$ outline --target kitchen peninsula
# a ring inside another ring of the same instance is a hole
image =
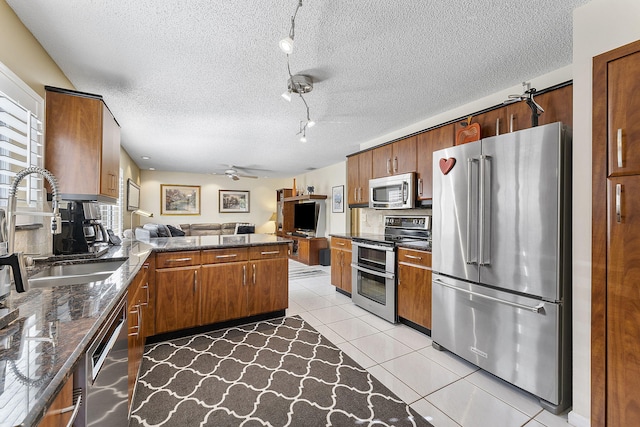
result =
[[[0,332],[0,365],[5,366],[0,391],[0,425],[38,425],[56,398],[63,390],[80,387],[78,375],[88,348],[117,308],[129,298],[127,336],[140,335],[143,346],[145,336],[164,331],[208,325],[232,318],[239,319],[257,314],[278,316],[287,308],[288,284],[287,253],[291,241],[271,235],[252,234],[248,235],[201,236],[164,238],[127,242],[111,248],[107,254],[97,260],[74,261],[87,262],[119,260],[124,262],[108,279],[80,284],[33,288],[22,294],[12,292],[9,303],[19,310],[19,318]],[[194,313],[191,324],[169,326],[174,306],[183,318],[190,309]],[[153,315],[152,325],[150,329],[140,325],[141,314],[146,312]],[[131,303],[133,294],[143,296],[146,302]],[[131,312],[136,304],[152,310]],[[196,303],[188,298],[201,298]],[[72,406],[71,401],[61,407]],[[153,264],[159,268],[153,272]]]

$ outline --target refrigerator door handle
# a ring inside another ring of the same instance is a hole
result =
[[[478,160],[471,158],[467,158],[467,189],[468,187],[467,196],[466,233],[466,244],[465,263],[468,265],[472,265],[477,264],[477,259],[472,259],[471,250],[471,242],[470,235],[471,237],[472,215],[473,191],[473,173],[472,175],[473,163]]]
[[[489,266],[491,261],[490,256],[491,217],[490,192],[491,185],[490,178],[491,173],[490,164],[491,156],[482,155],[480,163],[480,181],[479,185],[480,189],[479,202],[479,266]],[[488,170],[489,176],[486,176]],[[488,201],[485,199],[489,197]]]
[[[438,279],[434,279],[433,283],[458,291],[471,295],[514,307],[536,313],[542,313],[544,310],[544,302],[540,302],[537,306],[531,306],[517,303],[481,294],[471,291],[447,284]]]

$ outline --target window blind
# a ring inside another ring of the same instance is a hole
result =
[[[42,122],[30,111],[21,106],[4,92],[0,91],[0,205],[6,207],[10,187],[16,174],[21,170],[30,166],[36,166],[43,167],[44,160],[43,156],[44,148],[43,143]],[[21,211],[36,210],[42,207],[43,198],[43,179],[39,175],[31,174],[24,178],[19,185],[17,193],[18,205]],[[17,217],[17,224],[42,222],[41,217]]]
[[[116,204],[113,205],[109,204],[100,204],[101,217],[101,221],[104,227],[113,231],[115,235],[121,236],[123,231],[123,217],[122,213],[123,211],[122,207],[124,202],[124,187],[123,170],[120,168],[119,175],[119,195]]]

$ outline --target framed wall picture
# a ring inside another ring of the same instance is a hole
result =
[[[127,211],[133,211],[138,209],[140,205],[140,187],[130,179],[127,180]]]
[[[332,187],[332,213],[344,213],[344,185]]]
[[[219,190],[219,213],[248,213],[250,210],[250,191],[224,190]]]
[[[175,185],[161,184],[161,215],[200,215],[200,186],[186,185]]]

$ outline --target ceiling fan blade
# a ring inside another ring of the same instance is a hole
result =
[[[243,178],[257,179],[259,177],[251,175],[250,175],[238,174],[240,175],[235,175]]]
[[[239,176],[234,174],[235,175],[230,175],[230,178],[235,181],[239,180],[240,179]]]

